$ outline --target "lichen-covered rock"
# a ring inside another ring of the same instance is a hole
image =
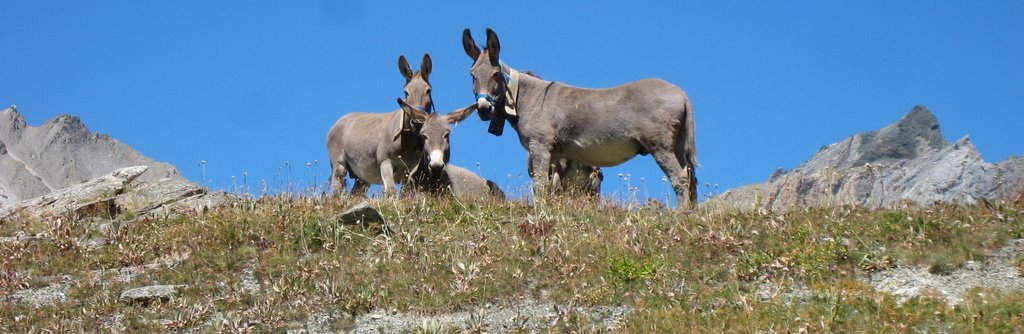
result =
[[[907,266],[873,273],[864,279],[869,285],[878,290],[894,294],[902,301],[929,292],[934,292],[952,305],[962,303],[965,293],[976,287],[984,287],[992,289],[1010,291],[1024,289],[1024,277],[1016,267],[1015,259],[1024,253],[1024,239],[1017,239],[996,251],[993,255],[981,261],[968,261],[946,273],[933,273],[929,266],[917,265]]]
[[[210,192],[189,181],[178,178],[165,178],[141,184],[129,190],[115,198],[115,204],[119,210],[126,212],[132,212],[139,215],[172,215],[193,212],[202,212],[208,209],[227,205],[237,200],[236,196],[223,192]]]
[[[36,217],[50,215],[59,215],[68,212],[76,213],[88,209],[95,210],[96,205],[105,205],[119,194],[123,192],[126,185],[133,180],[148,170],[148,166],[134,166],[119,169],[109,174],[41,196],[19,203],[8,209],[0,211],[0,220],[5,220],[22,217]]]
[[[8,299],[12,301],[23,303],[37,307],[59,303],[65,301],[71,285],[65,281],[60,282],[54,282],[46,286],[35,289],[24,289],[13,292]]]
[[[155,285],[130,289],[123,291],[119,298],[122,302],[148,304],[156,300],[166,301],[177,294],[179,288],[183,287],[183,285]]]
[[[857,205],[871,208],[892,207],[906,203],[927,204],[938,202],[972,204],[981,199],[1012,199],[1024,189],[1024,158],[1015,157],[998,164],[986,163],[967,136],[950,145],[941,135],[937,119],[925,107],[917,106],[897,122],[878,130],[852,136],[841,142],[823,147],[809,160],[791,171],[778,170],[770,176],[766,183],[749,185],[727,191],[709,202],[740,208],[782,210],[792,207],[847,205]]]
[[[204,211],[208,209],[228,205],[237,200],[236,196],[222,192],[209,192],[188,181],[177,178],[166,178],[132,186],[131,182],[146,172],[148,166],[135,166],[119,169],[110,174],[19,203],[7,209],[0,210],[0,221],[61,215],[68,213],[84,216],[104,218],[115,218],[129,211],[137,216],[145,215],[167,216]]]

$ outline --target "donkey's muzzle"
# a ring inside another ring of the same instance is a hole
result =
[[[443,170],[445,166],[444,157],[444,153],[438,150],[433,150],[435,151],[430,152],[428,166],[433,174],[437,174],[439,171]]]
[[[491,114],[493,111],[493,103],[488,99],[484,97],[479,97],[477,100],[477,108],[483,118],[485,114],[489,119],[492,115]]]

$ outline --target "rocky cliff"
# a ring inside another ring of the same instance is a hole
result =
[[[982,199],[1011,199],[1024,189],[1024,157],[1014,157],[995,164],[985,162],[971,141],[966,136],[951,144],[943,138],[937,118],[923,106],[917,106],[895,123],[877,130],[852,136],[841,142],[823,147],[807,161],[792,171],[776,170],[765,183],[749,185],[727,191],[711,201],[738,208],[784,209],[796,206],[856,205],[873,208],[888,207],[909,202],[924,204],[939,202],[970,204]]]
[[[36,197],[110,173],[116,169],[131,166],[144,165],[149,167],[148,171],[137,178],[138,183],[167,178],[185,181],[173,166],[146,157],[129,147],[103,134],[90,132],[77,117],[64,115],[48,120],[38,127],[27,126],[24,117],[12,106],[3,110],[0,120],[0,208],[10,207],[19,201]]]

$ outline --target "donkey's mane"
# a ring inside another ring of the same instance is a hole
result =
[[[533,77],[537,79],[542,79],[543,81],[543,78],[531,70],[526,70],[519,73],[524,74]]]

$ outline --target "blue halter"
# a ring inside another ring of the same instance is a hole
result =
[[[409,105],[412,107],[419,110],[429,114],[429,113],[433,112],[435,108],[434,109],[433,103],[430,104],[425,106],[415,105]]]
[[[481,98],[483,98],[487,101],[491,103],[496,103],[497,99],[493,96],[489,94],[483,93],[477,93],[476,92],[475,97],[478,101]]]
[[[501,72],[505,79],[506,83],[506,90],[508,85],[515,84],[512,79],[508,70],[507,72],[508,66],[504,62],[499,60],[499,65],[501,69]],[[496,103],[497,99],[496,97],[486,93],[475,93],[474,97],[478,100],[482,98],[491,103]]]

